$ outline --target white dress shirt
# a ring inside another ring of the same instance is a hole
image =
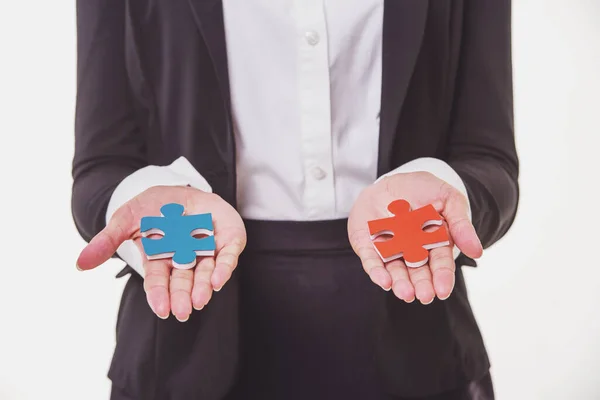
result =
[[[243,218],[267,220],[321,220],[346,218],[359,193],[377,179],[380,98],[381,94],[383,0],[223,0],[226,39],[237,157],[238,210]],[[150,166],[140,170],[123,180],[112,195],[107,212],[107,220],[122,204],[151,186],[162,185],[188,185],[206,191],[212,191],[210,186],[184,157],[167,166]],[[421,157],[389,173],[429,171],[454,186],[466,195],[466,190],[459,176],[444,161]],[[118,254],[143,277],[142,259],[138,250],[129,240],[119,248]]]

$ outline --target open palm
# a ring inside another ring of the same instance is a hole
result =
[[[189,187],[158,186],[147,190],[134,198],[117,210],[105,228],[93,238],[80,254],[77,263],[79,269],[88,270],[98,267],[114,255],[120,245],[127,240],[133,240],[139,249],[144,255],[141,243],[140,221],[143,216],[160,215],[160,208],[166,203],[178,203],[183,205],[187,214],[211,213],[213,218],[216,246],[215,257],[202,257],[194,269],[185,270],[172,268],[171,260],[148,260],[143,255],[144,275],[144,286],[149,304],[155,314],[164,319],[172,312],[179,321],[187,321],[193,309],[201,310],[211,299],[213,291],[219,291],[229,279],[237,265],[238,259],[246,244],[246,233],[242,219],[233,207],[216,194],[208,193]]]
[[[464,195],[444,181],[427,172],[398,173],[387,177],[365,189],[355,203],[349,217],[348,226],[349,239],[354,250],[361,259],[363,267],[373,282],[386,290],[392,289],[397,297],[407,302],[413,302],[416,296],[423,304],[430,304],[436,295],[441,299],[447,298],[453,290],[455,279],[455,265],[453,251],[454,244],[466,255],[473,258],[480,257],[483,250],[474,228],[469,219],[467,200]],[[384,263],[375,250],[368,231],[368,221],[388,217],[387,207],[390,202],[397,199],[406,199],[414,210],[431,203],[445,220],[451,237],[451,245],[430,250],[428,263],[418,268],[410,268],[400,259]]]

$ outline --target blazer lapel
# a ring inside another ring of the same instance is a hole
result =
[[[382,63],[382,94],[381,99],[378,176],[388,172],[391,167],[392,150],[399,118],[413,70],[417,59],[425,28],[428,6],[428,0],[385,0],[384,7]]]
[[[223,8],[221,0],[188,0],[200,32],[207,46],[217,77],[219,85],[226,103],[226,110],[229,115],[230,112],[230,93],[226,41],[223,16]]]

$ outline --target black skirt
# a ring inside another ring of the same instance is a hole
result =
[[[311,222],[245,221],[249,241],[233,277],[202,311],[194,311],[187,323],[178,323],[173,316],[164,322],[151,314],[146,304],[139,276],[129,280],[119,318],[117,347],[109,375],[114,383],[112,399],[161,400],[223,399],[230,400],[315,400],[346,399],[388,400],[410,398],[449,400],[493,399],[493,391],[484,347],[468,303],[461,272],[457,273],[457,287],[450,299],[423,306],[417,302],[408,305],[372,283],[348,242],[346,220]]]
[[[371,282],[348,243],[345,221],[305,223],[247,221],[248,245],[241,263],[241,349],[242,359],[237,400],[252,398],[261,399],[386,399],[377,382],[374,359],[375,327],[375,309],[384,292]]]

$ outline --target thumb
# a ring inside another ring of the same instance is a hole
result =
[[[77,268],[80,270],[89,270],[98,267],[112,257],[123,242],[131,238],[136,228],[134,223],[135,219],[129,203],[127,203],[119,208],[111,218],[105,228],[96,235],[82,251],[77,260]]]
[[[477,258],[481,257],[483,250],[482,246],[474,227],[469,218],[469,205],[465,196],[453,188],[448,195],[445,202],[444,209],[442,213],[447,223],[452,239],[458,248],[467,256],[473,258]]]

